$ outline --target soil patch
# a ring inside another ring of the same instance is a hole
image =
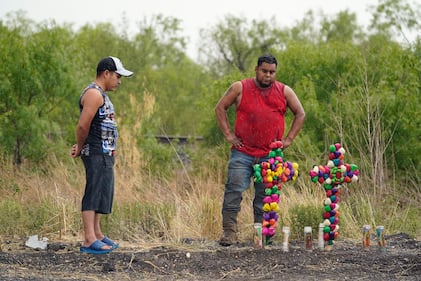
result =
[[[387,247],[385,252],[379,251],[376,244],[367,249],[361,248],[361,243],[353,241],[335,241],[332,251],[321,251],[316,249],[310,252],[305,250],[301,241],[291,241],[289,252],[283,252],[280,246],[275,245],[262,249],[254,249],[251,242],[228,247],[220,247],[216,241],[185,239],[182,244],[175,246],[159,246],[146,249],[122,243],[121,247],[109,254],[97,256],[79,253],[79,243],[74,244],[55,242],[50,242],[47,250],[39,251],[24,247],[25,241],[2,241],[0,255],[0,280],[32,280],[36,281],[47,280],[61,281],[68,280],[111,280],[115,281],[132,280],[294,280],[421,280],[421,242],[413,239],[405,234],[386,235]]]

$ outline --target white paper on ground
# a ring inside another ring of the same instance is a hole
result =
[[[25,244],[28,247],[35,249],[39,249],[44,250],[47,248],[47,244],[48,238],[44,237],[40,240],[38,239],[38,235],[31,235],[33,236],[29,236],[29,237]]]

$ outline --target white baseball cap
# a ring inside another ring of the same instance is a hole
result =
[[[122,76],[129,77],[133,75],[133,72],[126,69],[124,67],[119,58],[118,58],[110,56],[103,59],[98,63],[97,70],[97,74],[105,70],[107,70],[115,72]]]

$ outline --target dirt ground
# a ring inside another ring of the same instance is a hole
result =
[[[264,249],[254,249],[252,241],[228,247],[220,247],[216,241],[201,241],[186,239],[179,246],[154,246],[149,248],[121,243],[121,247],[107,255],[93,255],[79,253],[79,242],[74,244],[50,241],[46,250],[36,250],[25,247],[25,241],[1,240],[0,263],[0,280],[32,280],[36,281],[47,280],[61,281],[68,280],[111,280],[115,281],[134,280],[284,280],[421,280],[421,241],[411,239],[408,235],[401,233],[386,236],[387,247],[385,252],[379,251],[373,236],[372,244],[368,250],[363,249],[358,241],[335,241],[332,251],[305,251],[302,241],[290,241],[290,252],[283,252],[280,245],[272,245]]]

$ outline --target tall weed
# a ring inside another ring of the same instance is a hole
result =
[[[143,155],[150,153],[135,147],[124,149],[116,158],[116,176],[115,199],[113,213],[103,217],[104,232],[111,236],[130,242],[149,241],[176,243],[186,238],[218,240],[221,234],[221,209],[226,176],[227,146],[213,149],[201,148],[189,150],[191,166],[182,166],[178,161],[169,161],[162,166],[150,166]],[[49,155],[42,169],[15,169],[3,158],[4,165],[1,171],[0,224],[0,235],[16,235],[23,236],[37,233],[55,239],[81,240],[83,236],[80,211],[80,203],[83,193],[85,180],[83,168],[80,159],[71,159],[66,155],[67,151],[63,151],[61,155]],[[384,225],[386,233],[405,232],[414,237],[420,237],[420,198],[416,191],[390,186],[384,190],[390,191],[379,198],[369,187],[372,183],[363,173],[359,183],[355,183],[350,187],[344,187],[341,194],[340,234],[339,239],[360,239],[362,226],[367,223],[373,226]],[[313,183],[307,175],[308,163],[299,167],[300,175],[297,181],[284,183],[281,193],[280,218],[274,241],[278,241],[282,226],[287,225],[292,229],[291,237],[300,240],[304,226],[312,226],[315,230],[322,219],[323,200],[325,196],[323,188],[317,184]],[[239,220],[240,240],[251,241],[253,233],[253,212],[252,203],[254,191],[252,186],[244,193]],[[153,144],[159,149],[153,150],[154,154],[164,151],[165,156],[170,149],[167,145]]]

